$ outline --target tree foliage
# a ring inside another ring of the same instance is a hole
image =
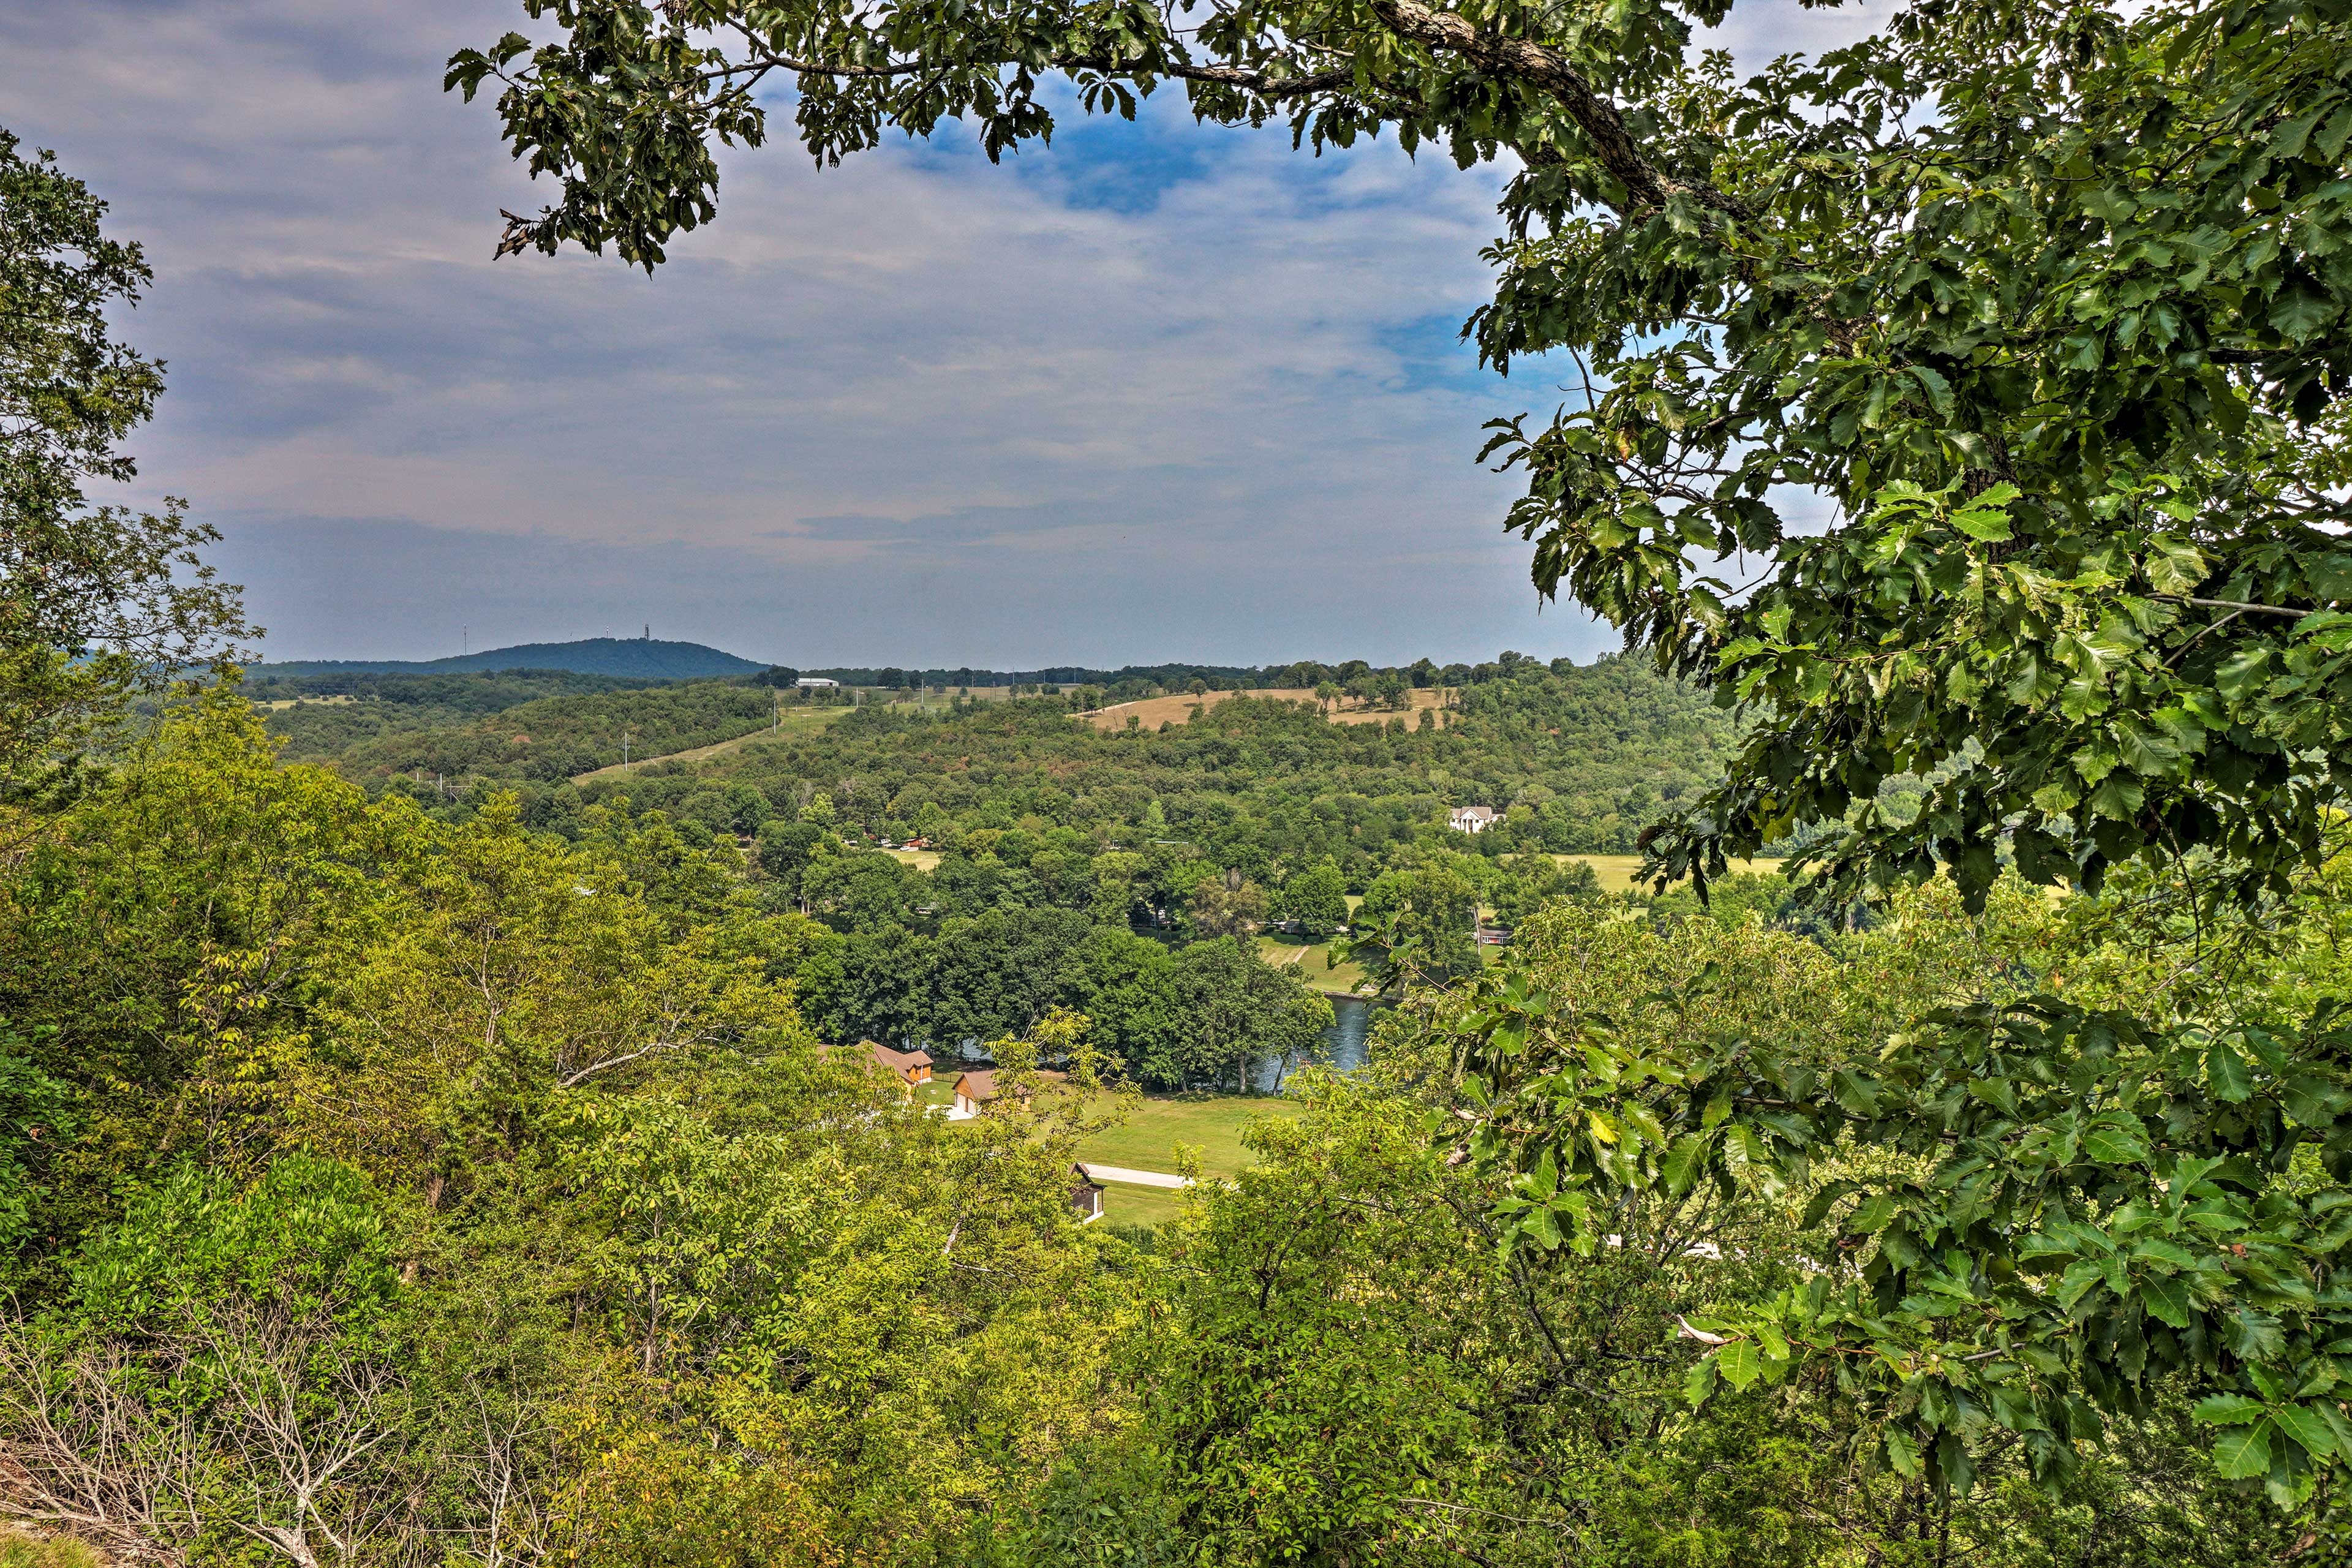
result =
[[[129,481],[136,469],[119,444],[151,415],[163,387],[162,367],[113,337],[107,312],[132,303],[152,277],[140,247],[107,237],[101,226],[105,205],[46,153],[25,157],[16,136],[0,128],[0,784],[18,788],[121,717],[121,697],[138,686],[159,687],[184,665],[209,658],[247,631],[234,589],[219,583],[197,551],[218,537],[209,526],[189,521],[178,501],[157,514],[91,499],[90,487]]]
[[[799,133],[822,160],[968,116],[992,154],[1052,130],[1040,83],[1066,74],[1085,109],[1132,113],[1132,93],[1181,79],[1203,120],[1289,121],[1318,147],[1384,128],[1471,161],[1512,151],[1496,295],[1470,328],[1492,363],[1565,350],[1582,371],[1582,404],[1538,426],[1501,420],[1488,450],[1529,480],[1509,524],[1534,542],[1537,585],[1561,588],[1751,720],[1726,778],[1643,837],[1655,871],[1707,883],[1737,855],[1807,834],[1834,897],[1948,872],[1976,910],[2002,871],[2095,891],[2120,863],[2194,864],[2215,910],[2291,897],[2330,854],[2347,768],[2352,583],[2341,421],[2352,296],[2352,5],[2189,0],[2120,10],[2079,0],[1942,0],[1818,61],[1786,56],[1741,80],[1722,54],[1690,56],[1688,22],[1719,20],[1721,5],[1454,10],[1383,0],[1344,14],[1221,10],[1195,31],[1153,11],[858,12],[805,4],[744,15],[716,0],[660,21],[621,2],[565,13],[557,40],[457,56],[452,86],[501,79],[500,112],[517,152],[563,180],[564,204],[511,226],[505,247],[611,244],[650,268],[672,233],[713,216],[709,137],[762,138],[751,83],[778,71],[800,83]],[[1569,1007],[1509,965],[1457,1017],[1479,1158],[1514,1172],[1509,1235],[1538,1247],[1600,1247],[1626,1203],[1804,1177],[1811,1159],[1851,1143],[1901,1152],[1916,1168],[1822,1191],[1816,1220],[1859,1195],[1828,1257],[1774,1300],[1720,1320],[1692,1394],[1788,1373],[1825,1378],[1883,1423],[1885,1463],[1965,1491],[1977,1436],[2004,1428],[2053,1484],[2112,1415],[2145,1415],[2160,1389],[2200,1388],[2222,1469],[2295,1502],[2352,1439],[2336,1406],[2335,1317],[2345,1041],[2329,1006],[2283,1028],[2100,1008],[2046,992],[1925,1013],[1871,1051],[1826,1054],[1810,1041],[1690,1036],[1656,1053],[1622,1045],[1591,1000]],[[1356,919],[1433,979],[1460,970],[1401,921],[1428,913],[1402,882],[1374,884]],[[1900,776],[1922,781],[1916,810],[1882,798]],[[1826,529],[1795,525],[1798,496],[1829,511]]]
[[[1689,57],[1690,23],[1719,20],[1722,3],[1466,11],[1380,0],[1337,18],[1272,6],[1219,13],[1197,30],[1149,7],[968,12],[600,1],[560,12],[555,36],[455,56],[447,80],[469,94],[492,79],[515,154],[562,181],[562,203],[511,225],[501,250],[582,243],[653,268],[674,234],[715,216],[714,141],[764,141],[759,83],[793,80],[798,136],[822,163],[960,118],[992,156],[1054,129],[1044,84],[1066,78],[1083,110],[1133,115],[1136,96],[1180,80],[1198,118],[1227,123],[1283,119],[1317,148],[1391,130],[1406,147],[1438,141],[1464,164],[1508,151],[1523,166],[1504,195],[1497,292],[1471,327],[1493,363],[1565,350],[1585,368],[1584,405],[1535,429],[1505,420],[1489,449],[1530,479],[1510,525],[1535,541],[1538,586],[1569,591],[1675,668],[1753,707],[1761,722],[1727,782],[1656,840],[1660,869],[1705,876],[1802,826],[1844,822],[1830,874],[1846,886],[1929,874],[1939,862],[1980,893],[2005,842],[2035,879],[2096,879],[2116,859],[2219,842],[2273,888],[2319,855],[2313,807],[2338,787],[2347,564],[2336,407],[2346,361],[2347,6],[2184,0],[2120,13],[2085,0],[1974,0],[1923,5],[1819,62],[1790,56],[1742,81],[1721,54]],[[1872,805],[1885,780],[1934,773],[1929,809],[1898,822]],[[1832,526],[1809,534],[1783,514],[1801,493],[1832,508]]]

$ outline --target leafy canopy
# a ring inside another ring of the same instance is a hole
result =
[[[1752,721],[1727,778],[1645,836],[1654,870],[1707,880],[1734,857],[1806,832],[1839,893],[1948,872],[1977,909],[2007,859],[2029,880],[2100,886],[2112,866],[2208,850],[2242,902],[2322,863],[2352,753],[2352,575],[2340,394],[2352,372],[2352,0],[2180,0],[2128,8],[2081,0],[1924,0],[1854,47],[1737,79],[1723,55],[1686,56],[1691,28],[1729,9],[1710,0],[1486,4],[966,5],[527,3],[558,35],[457,56],[448,82],[470,94],[493,77],[516,153],[562,182],[562,204],[510,224],[501,249],[609,245],[650,268],[674,235],[715,215],[714,140],[762,141],[761,82],[792,80],[801,141],[822,162],[963,118],[992,155],[1054,129],[1040,91],[1064,77],[1087,111],[1132,114],[1136,96],[1180,80],[1204,121],[1287,123],[1316,148],[1380,132],[1523,165],[1503,195],[1496,295],[1469,326],[1489,363],[1564,352],[1583,372],[1581,405],[1496,426],[1487,451],[1528,481],[1508,523],[1533,542],[1537,587],[1569,594]],[[2111,1016],[2049,996],[1948,1013],[1850,1058],[1700,1034],[1654,1053],[1618,1049],[1606,1017],[1559,1006],[1509,963],[1480,981],[1459,1032],[1479,1107],[1471,1151],[1521,1183],[1509,1208],[1519,1245],[1600,1245],[1615,1206],[1733,1181],[1801,1184],[1816,1153],[1845,1141],[1906,1152],[1917,1169],[1826,1200],[1841,1258],[1777,1300],[1727,1308],[1692,1395],[1782,1374],[1827,1379],[1884,1422],[1884,1462],[1965,1490],[1974,1445],[2004,1429],[2053,1477],[2103,1425],[2171,1378],[2205,1390],[2221,1468],[2295,1499],[2352,1446],[2334,1401],[2339,1345],[2347,1039],[2332,1013],[2281,1032]],[[1881,786],[1906,773],[1927,782],[1916,813],[1886,810]]]
[[[715,216],[714,142],[765,140],[764,89],[790,83],[798,137],[822,163],[961,119],[993,156],[1055,128],[1041,93],[1064,79],[1086,111],[1133,114],[1137,97],[1176,80],[1204,121],[1284,121],[1317,149],[1391,131],[1407,149],[1437,141],[1462,164],[1508,154],[1524,165],[1503,196],[1496,295],[1469,326],[1489,362],[1566,350],[1585,371],[1585,404],[1540,425],[1501,421],[1489,451],[1529,480],[1508,524],[1536,542],[1534,571],[1759,721],[1727,783],[1676,816],[1654,842],[1659,870],[1703,877],[1803,826],[1852,819],[1826,857],[1841,884],[1951,873],[1980,894],[2004,839],[2029,877],[2097,881],[2114,861],[2219,841],[2273,887],[2318,853],[2313,802],[2333,797],[2346,757],[2343,594],[2352,591],[2336,395],[2352,370],[2344,149],[2352,136],[2352,5],[2178,1],[2130,11],[2080,0],[1929,0],[1854,47],[1736,80],[1725,55],[1685,58],[1693,24],[1721,20],[1718,0],[1440,7],[1413,0],[1229,5],[671,1],[529,2],[556,34],[456,55],[447,81],[469,95],[491,79],[516,155],[562,181],[561,203],[510,223],[501,251],[578,243],[653,268],[674,236]],[[1897,821],[1872,805],[1882,783],[1904,773],[1934,776],[1927,810]]]
[[[162,366],[112,337],[107,312],[134,302],[151,276],[139,246],[109,237],[100,226],[105,205],[46,154],[24,157],[15,135],[0,128],[0,785],[17,789],[120,716],[122,696],[137,685],[156,686],[184,665],[210,658],[247,631],[234,587],[220,584],[196,551],[218,537],[209,526],[188,521],[176,500],[159,514],[91,500],[90,487],[130,480],[134,466],[118,444],[151,415],[163,385]]]

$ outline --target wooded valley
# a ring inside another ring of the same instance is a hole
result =
[[[1191,110],[1136,132],[1170,141],[1273,127],[1316,153],[1382,138],[1481,177],[1499,226],[1467,339],[1486,371],[1536,364],[1545,406],[1486,426],[1537,595],[1568,596],[1624,647],[1591,661],[941,670],[768,668],[656,684],[643,667],[699,645],[604,648],[624,673],[242,671],[256,637],[205,513],[130,485],[163,367],[119,336],[150,263],[67,165],[0,131],[0,1563],[309,1568],[2113,1568],[2352,1561],[2352,0],[1925,0],[1817,58],[1704,48],[1727,4],[985,8],[531,0],[516,32],[451,58],[443,89],[490,115],[551,201],[480,239],[515,267],[577,247],[657,274],[695,229],[784,187],[747,176],[780,107],[824,181],[894,132],[976,133],[988,161],[1167,91]],[[727,383],[730,418],[778,408],[698,343],[674,378]],[[1348,388],[1380,409],[1422,373],[1383,345]],[[1371,1008],[1360,1060],[1328,1051],[1341,982]],[[862,387],[901,447],[947,423]],[[1356,237],[1283,260],[1285,289],[1311,291]],[[871,258],[811,248],[796,263],[894,288]],[[1278,453],[1314,484],[1357,454]],[[990,417],[1024,414],[1029,384],[990,383]],[[467,356],[511,352],[514,299]],[[604,322],[599,364],[656,349]],[[308,306],[261,267],[273,320]],[[900,556],[919,531],[859,514]]]

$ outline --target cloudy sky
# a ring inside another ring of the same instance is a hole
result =
[[[512,0],[23,0],[0,5],[0,124],[59,156],[112,204],[115,232],[146,242],[158,282],[123,330],[171,367],[163,414],[134,442],[147,493],[182,495],[226,535],[220,557],[268,632],[269,658],[422,658],[530,640],[653,632],[797,665],[1475,658],[1504,649],[1588,657],[1613,641],[1571,608],[1538,606],[1521,543],[1498,531],[1512,483],[1475,464],[1482,419],[1562,401],[1543,374],[1486,375],[1455,334],[1484,292],[1499,173],[1405,159],[1391,143],[1318,159],[1289,151],[1287,134],[1196,128],[1171,91],[1136,125],[1066,121],[1054,144],[990,166],[953,128],[818,173],[789,139],[722,163],[721,216],[650,279],[607,258],[491,259],[499,211],[547,202],[508,159],[488,109],[439,92],[445,57],[524,23]],[[1822,47],[1862,20],[1749,0],[1723,37],[1740,50]]]

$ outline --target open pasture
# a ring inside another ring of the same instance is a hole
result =
[[[1291,968],[1314,989],[1324,992],[1349,993],[1365,977],[1361,964],[1350,961],[1333,967],[1328,963],[1329,942],[1267,931],[1257,938],[1260,956],[1271,965]]]
[[[1203,1176],[1232,1176],[1255,1161],[1242,1141],[1243,1126],[1256,1117],[1297,1117],[1299,1109],[1278,1097],[1229,1096],[1148,1097],[1137,1104],[1122,1124],[1090,1136],[1079,1144],[1079,1159],[1139,1170],[1175,1173],[1178,1143],[1198,1150]],[[1113,1184],[1110,1192],[1122,1194],[1137,1189]]]
[[[1314,693],[1306,688],[1258,689],[1242,692],[1214,691],[1199,696],[1180,693],[1115,705],[1082,715],[1095,728],[1114,731],[1125,729],[1130,716],[1138,720],[1142,729],[1156,731],[1162,722],[1183,724],[1195,706],[1211,706],[1237,696],[1314,704]],[[1384,723],[1391,717],[1403,717],[1409,725],[1417,725],[1421,710],[1437,710],[1441,726],[1448,721],[1441,706],[1442,695],[1436,689],[1414,689],[1408,708],[1397,710],[1367,707],[1344,699],[1335,703],[1328,717],[1335,723]]]
[[[1105,1184],[1103,1224],[1159,1227],[1178,1218],[1188,1200],[1183,1192],[1122,1184]]]
[[[354,699],[348,693],[333,693],[279,699],[253,700],[251,704],[256,710],[266,712],[274,712],[288,709],[307,705],[320,706],[344,706],[352,704]]]
[[[733,753],[761,742],[782,735],[823,729],[851,710],[846,708],[786,708],[779,710],[779,722],[720,742],[667,754],[634,758],[625,763],[617,763],[573,776],[575,785],[595,778],[616,775],[657,763],[697,763]]]

